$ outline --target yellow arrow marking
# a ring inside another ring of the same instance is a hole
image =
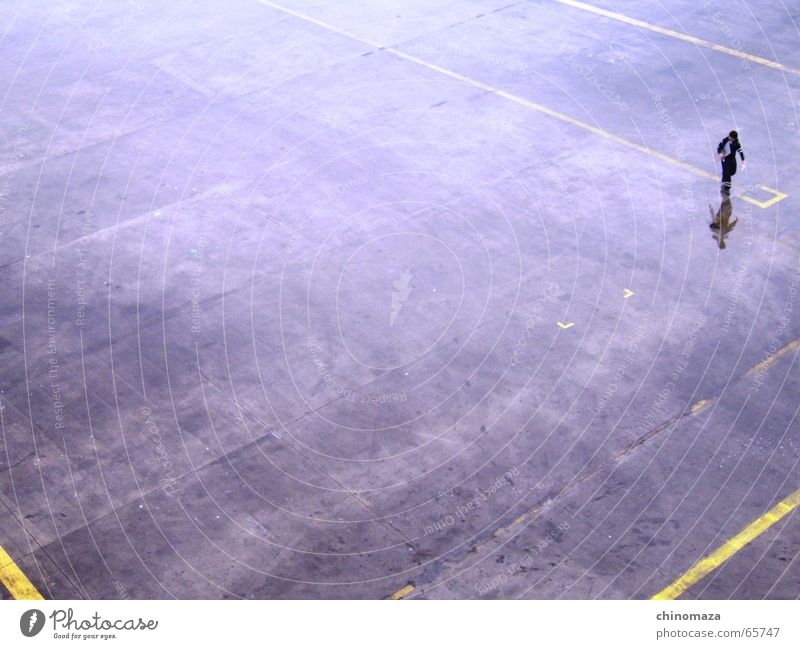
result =
[[[628,299],[630,297],[634,295],[634,292],[631,290],[627,288],[625,288],[624,291],[624,299]]]
[[[574,325],[574,322],[566,323],[560,322],[561,321],[557,322],[557,324],[560,328],[564,329],[568,329]]]

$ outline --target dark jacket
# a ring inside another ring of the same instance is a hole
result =
[[[743,162],[745,159],[745,154],[738,140],[732,140],[728,137],[727,137],[721,141],[718,147],[718,153],[724,155],[723,164],[736,166],[736,154],[738,153]]]

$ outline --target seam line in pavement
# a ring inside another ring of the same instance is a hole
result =
[[[755,55],[733,48],[721,45],[681,32],[656,25],[619,13],[607,10],[575,0],[552,0],[561,4],[589,12],[614,20],[651,31],[709,49],[766,66],[781,71],[800,75],[800,69],[769,59]]]
[[[800,348],[800,340],[794,340],[775,352],[747,371],[746,376],[747,378],[751,378],[759,374],[763,374],[785,354]]]
[[[651,598],[653,600],[673,600],[677,598],[693,585],[718,568],[735,554],[766,531],[772,526],[797,508],[800,503],[800,488],[784,500],[779,503],[765,514],[746,527],[711,554],[700,561],[669,586]]]
[[[494,540],[500,538],[508,532],[532,521],[557,501],[579,486],[591,480],[610,468],[615,469],[621,461],[630,455],[638,448],[660,433],[679,424],[683,420],[704,411],[718,400],[718,395],[705,399],[701,399],[685,410],[660,424],[612,455],[602,465],[586,474],[577,476],[563,487],[555,495],[545,497],[542,501],[525,511],[519,516],[477,539],[467,554],[478,552]],[[739,378],[753,378],[759,371],[763,372],[789,351],[800,347],[800,341],[794,340],[746,372]],[[423,592],[437,586],[448,579],[437,582],[434,577],[424,585],[415,584],[418,591]],[[412,592],[402,589],[394,594],[403,593],[400,597],[404,597]],[[455,568],[461,561],[449,566],[445,564],[439,569]],[[800,489],[792,497],[797,496],[800,505]]]
[[[382,45],[325,22],[266,0],[256,0],[257,2],[311,23],[328,30],[335,32],[371,46],[381,51],[387,52],[416,64],[513,102],[618,143],[675,165],[698,175],[715,180],[719,180],[719,175],[650,148],[563,113],[446,68],[428,62],[394,47]],[[737,194],[736,197],[764,209],[786,198],[787,194],[765,185],[757,185],[761,189],[774,195],[768,201],[760,201],[744,194]]]

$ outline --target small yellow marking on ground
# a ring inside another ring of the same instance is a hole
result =
[[[757,185],[758,188],[768,193],[774,194],[773,197],[765,201],[760,201],[745,195],[739,195],[738,197],[759,207],[765,209],[778,202],[786,198],[787,194],[764,185]]]
[[[557,324],[560,328],[565,329],[567,329],[573,326],[574,326],[574,322],[566,323],[560,322],[560,320]]]
[[[719,181],[720,176],[678,159],[565,114],[446,68],[431,63],[396,48],[385,46],[325,22],[321,21],[268,0],[256,0],[260,3],[370,46],[389,53],[444,75],[554,118],[675,165],[699,175]],[[763,190],[775,193],[775,197],[764,203],[747,196],[737,194],[736,197],[760,207],[767,207],[785,198],[786,194],[765,186],[760,186]]]
[[[690,410],[693,415],[707,408],[711,404],[713,400],[703,399],[692,405]]]
[[[652,600],[672,600],[677,598],[693,585],[720,566],[740,550],[800,505],[800,488],[786,499],[749,525],[711,554],[696,564],[676,581],[653,597]]]
[[[799,348],[800,346],[800,341],[796,340],[791,342],[768,357],[763,361],[759,363],[749,370],[747,371],[746,376],[751,377],[764,372],[772,366],[779,359],[786,354]]]
[[[413,585],[409,584],[395,593],[388,598],[391,600],[398,600],[402,599],[406,596],[415,590],[415,588]]]
[[[711,42],[685,33],[662,27],[622,14],[610,11],[575,0],[554,0],[559,3],[590,12],[615,20],[652,31],[719,52],[766,66],[785,72],[800,74],[800,69],[765,58]]]
[[[631,290],[627,288],[625,288],[624,291],[624,299],[627,299],[634,295],[634,292]]]
[[[20,600],[43,600],[43,597],[1,545],[0,548],[0,581],[15,599]]]

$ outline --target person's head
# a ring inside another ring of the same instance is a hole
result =
[[[732,140],[738,140],[738,132],[734,130],[732,130],[729,134],[729,139]]]

